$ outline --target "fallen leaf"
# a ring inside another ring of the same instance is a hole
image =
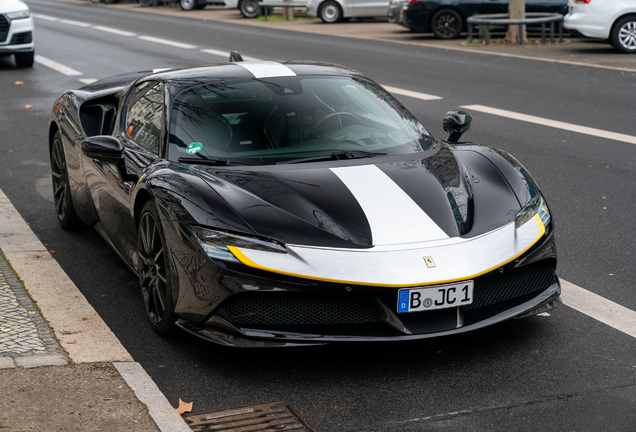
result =
[[[26,109],[30,109],[33,107],[31,105],[27,104],[25,106]]]
[[[15,84],[16,85],[24,85],[24,82],[20,81],[16,81]]]
[[[33,315],[36,313],[33,311],[28,311],[28,315]]]
[[[53,254],[58,253],[54,250],[50,250],[49,253]]]
[[[187,403],[183,402],[180,397],[179,401],[179,405],[176,411],[181,415],[185,413],[193,411],[192,410],[193,402]]]

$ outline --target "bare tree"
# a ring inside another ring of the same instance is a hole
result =
[[[525,18],[525,0],[509,0],[509,4],[508,11],[509,19],[521,19]],[[519,43],[519,25],[509,25],[506,36],[504,41],[511,43]],[[522,35],[524,42],[527,40],[526,33],[526,27],[524,24],[523,29],[523,35]]]

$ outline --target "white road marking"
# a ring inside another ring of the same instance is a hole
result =
[[[102,26],[94,26],[91,28],[98,30],[111,33],[116,34],[123,36],[131,37],[136,35],[136,33],[126,31],[114,28]]]
[[[544,118],[515,112],[481,105],[465,105],[460,107],[468,110],[481,112],[513,119],[555,128],[579,133],[602,138],[634,144],[636,144],[636,136],[634,136],[597,129]]]
[[[151,36],[138,36],[138,39],[162,44],[167,45],[173,46],[185,49],[191,49],[198,48],[194,45],[192,45],[173,41],[160,38],[158,38]]]
[[[46,20],[53,21],[59,21],[59,18],[57,17],[40,14],[33,14],[33,17]]]
[[[68,76],[79,76],[83,75],[82,73],[69,67],[44,57],[36,53],[35,58],[35,62]]]
[[[564,304],[607,325],[628,335],[636,338],[636,312],[593,293],[571,283],[561,279],[561,285],[562,291],[561,296]]]
[[[213,49],[202,49],[201,52],[210,54],[222,57],[226,58],[226,62],[228,58],[229,59],[230,52],[229,51],[225,51]],[[243,55],[242,54],[243,59],[247,61],[261,61],[261,59],[256,58]]]
[[[82,27],[90,27],[93,25],[89,23],[88,23],[71,20],[65,19],[63,19],[58,22],[60,22],[66,24]]]
[[[382,86],[389,92],[400,95],[427,101],[430,100],[439,100],[443,98],[441,97],[427,94],[413,91],[394,87],[385,85]]]
[[[91,84],[95,82],[99,80],[98,79],[92,78],[80,78],[79,81],[87,85],[90,84]]]

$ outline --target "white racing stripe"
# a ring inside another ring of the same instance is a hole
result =
[[[209,54],[218,56],[223,57],[227,60],[229,59],[230,52],[229,51],[225,51],[213,49],[207,48],[209,49],[202,49],[201,52]],[[242,58],[246,61],[262,61],[259,59],[254,57],[246,56],[241,54]]]
[[[636,144],[636,136],[627,135],[568,123],[534,116],[481,105],[465,105],[460,107],[468,110],[481,112],[513,119],[527,122],[574,132],[607,139],[624,142],[631,144]]]
[[[418,99],[427,101],[430,100],[439,100],[443,98],[441,97],[427,94],[413,91],[394,87],[385,85],[382,85],[388,92],[400,95]]]
[[[54,70],[65,75],[70,76],[79,76],[83,75],[82,73],[69,67],[44,57],[36,53],[35,58],[34,57],[35,62]]]
[[[115,34],[123,36],[131,37],[136,35],[136,33],[126,31],[114,28],[102,26],[93,26],[92,28],[96,29],[97,30]]]
[[[243,67],[252,73],[255,78],[268,78],[272,77],[295,76],[297,75],[288,67],[280,63],[269,61],[262,61],[258,62],[252,62],[248,63],[242,62],[237,62],[236,64]]]
[[[164,39],[150,36],[139,36],[138,39],[161,44],[172,46],[185,49],[191,49],[198,48],[194,45],[192,45],[178,42]]]
[[[563,303],[568,306],[603,323],[612,327],[628,335],[636,338],[636,312],[631,310],[571,283],[561,279],[562,297]]]
[[[331,169],[352,193],[360,205],[366,216],[371,228],[373,242],[375,246],[421,242],[448,238],[447,234],[417,205],[409,195],[405,192],[389,177],[375,165],[364,165]]]

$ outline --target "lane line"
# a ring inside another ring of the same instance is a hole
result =
[[[90,27],[93,25],[89,23],[88,23],[71,20],[65,19],[61,19],[59,22],[66,24],[82,27]]]
[[[382,85],[388,92],[409,97],[427,101],[432,100],[437,100],[444,99],[441,97],[427,94],[413,91],[399,88],[385,85]]]
[[[91,84],[97,81],[98,81],[98,79],[92,78],[80,78],[79,81],[86,85]]]
[[[201,49],[201,52],[210,54],[222,57],[229,59],[230,52],[229,51],[225,51],[213,49],[207,48],[209,49]],[[248,56],[242,55],[243,59],[247,61],[261,61],[263,60],[257,58]]]
[[[597,129],[549,119],[510,111],[476,104],[477,105],[464,105],[460,107],[468,110],[481,112],[508,118],[560,129],[588,135],[632,144],[636,144],[636,136],[634,136]]]
[[[50,21],[58,21],[61,20],[57,17],[47,15],[39,14],[33,14],[33,17]]]
[[[130,32],[109,27],[101,26],[92,26],[92,28],[98,30],[115,34],[124,36],[131,37],[136,35],[136,33]]]
[[[79,76],[83,75],[82,73],[69,67],[35,53],[35,59],[34,57],[35,62],[54,70],[67,76]]]
[[[181,48],[186,49],[192,49],[197,48],[197,46],[178,42],[164,39],[151,36],[138,36],[138,39],[162,44]]]
[[[561,285],[562,291],[561,296],[564,304],[586,315],[603,323],[632,337],[636,338],[636,312],[580,287],[561,279]]]

